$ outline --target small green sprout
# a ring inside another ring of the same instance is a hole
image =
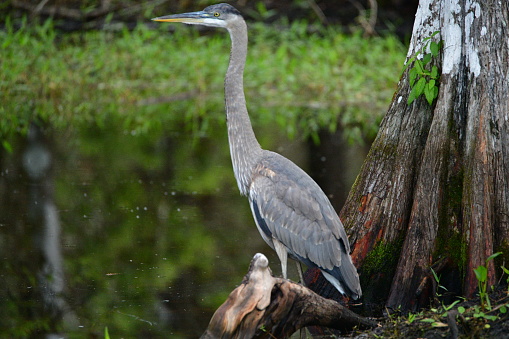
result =
[[[497,252],[488,257],[485,262],[487,264],[478,266],[474,271],[476,277],[478,281],[479,295],[482,309],[492,310],[491,304],[487,290],[488,280],[488,263],[495,258],[503,252]]]
[[[409,105],[423,93],[429,105],[432,105],[434,100],[438,95],[438,88],[439,72],[438,67],[434,65],[429,69],[428,65],[434,57],[438,56],[443,41],[436,42],[431,39],[441,31],[435,31],[431,36],[424,39],[422,48],[415,53],[415,55],[410,58],[407,63],[408,66],[413,65],[409,72],[409,83],[411,90],[407,102]],[[417,57],[422,54],[422,59]],[[428,46],[430,52],[427,54]]]

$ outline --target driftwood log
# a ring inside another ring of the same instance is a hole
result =
[[[326,299],[322,297],[305,287],[285,279],[273,277],[268,264],[268,259],[262,254],[258,253],[253,257],[248,271],[241,284],[231,293],[226,301],[215,312],[202,338],[286,338],[296,331],[307,326],[323,326],[344,331],[350,331],[355,328],[362,329],[371,328],[377,325],[375,321],[359,316],[334,300]]]

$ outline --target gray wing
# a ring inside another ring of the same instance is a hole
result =
[[[342,260],[345,255],[349,256],[350,248],[345,230],[330,202],[319,186],[302,170],[291,161],[273,152],[268,152],[256,168],[250,190],[249,196],[253,210],[258,222],[265,233],[277,239],[287,247],[291,256],[309,265],[307,261],[322,269],[331,270],[342,265]]]
[[[323,271],[326,278],[341,292],[351,296],[356,300],[362,294],[357,271],[351,260],[349,243],[344,227],[326,195],[311,177],[289,160],[276,153],[265,151],[264,155],[254,170],[252,181],[249,190],[249,200],[258,227],[265,241],[274,248],[271,238],[279,240],[287,249],[289,256],[304,263],[309,267],[318,267]]]

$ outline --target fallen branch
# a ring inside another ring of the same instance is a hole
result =
[[[241,285],[234,290],[214,314],[202,338],[283,338],[306,326],[323,326],[344,331],[350,331],[355,328],[362,329],[371,328],[378,325],[375,321],[359,316],[335,301],[322,297],[305,287],[285,279],[273,277],[268,264],[268,259],[262,254],[258,253],[253,258],[248,271]]]

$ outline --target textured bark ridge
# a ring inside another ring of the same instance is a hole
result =
[[[308,326],[324,326],[350,332],[355,327],[361,329],[371,328],[377,326],[377,322],[359,316],[333,300],[323,298],[303,286],[284,279],[272,277],[267,258],[262,254],[256,254],[251,262],[250,268],[241,285],[232,292],[224,304],[220,306],[213,316],[207,329],[201,338],[286,338],[299,329]]]
[[[478,285],[472,269],[485,263],[485,259],[494,252],[502,251],[506,262],[509,258],[509,54],[509,6],[507,1],[422,0],[419,6],[408,56],[412,56],[435,30],[441,32],[433,38],[444,41],[440,56],[431,61],[441,70],[439,94],[432,107],[422,98],[407,106],[407,99],[410,92],[407,69],[400,80],[398,88],[375,141],[342,211],[342,220],[352,236],[353,250],[352,258],[359,268],[365,300],[386,301],[388,306],[412,309],[427,303],[429,288],[433,281],[430,268],[441,270],[441,284],[454,291],[471,297]],[[490,284],[495,282],[497,265],[491,262],[489,268]]]

